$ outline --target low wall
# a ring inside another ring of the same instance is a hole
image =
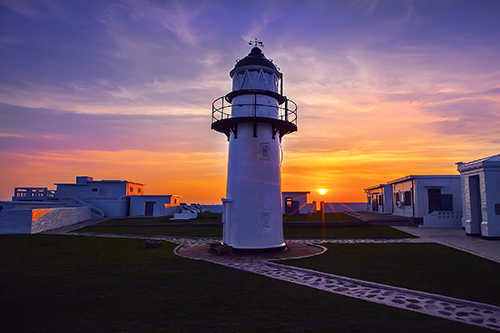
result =
[[[91,215],[89,207],[66,207],[62,208],[18,209],[5,209],[0,212],[0,234],[31,234],[53,229],[64,226],[71,225],[90,219]]]
[[[203,208],[212,213],[217,214],[222,214],[223,210],[223,205],[221,204],[217,204],[219,205],[199,205]]]
[[[339,203],[329,203],[321,202],[320,205],[322,208],[320,208],[321,210],[324,206],[324,212],[327,213],[341,213],[348,212],[365,211],[367,210],[367,206],[366,202],[361,202]]]
[[[418,226],[421,228],[462,228],[462,212],[458,211],[435,211],[423,217],[423,224]]]
[[[162,216],[174,216],[174,214],[179,213],[181,209],[181,206],[179,205],[174,206],[166,205],[165,203],[165,214]]]
[[[106,217],[123,217],[127,216],[127,201],[125,197],[84,197],[83,201],[92,205],[98,208],[103,211]]]
[[[315,202],[305,204],[305,205],[299,208],[299,214],[307,214],[316,213],[316,202],[314,201]]]

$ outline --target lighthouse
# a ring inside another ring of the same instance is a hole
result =
[[[225,134],[229,142],[226,196],[223,200],[223,244],[231,247],[236,250],[261,251],[269,251],[285,249],[283,232],[281,187],[281,169],[282,153],[281,142],[284,135],[297,131],[297,105],[283,94],[283,76],[273,62],[265,57],[261,49],[263,43],[255,40],[250,53],[244,58],[238,61],[229,74],[232,79],[232,91],[212,102],[212,129]]]

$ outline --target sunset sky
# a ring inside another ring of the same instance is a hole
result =
[[[411,174],[457,174],[455,162],[465,162],[500,153],[500,1],[461,0],[395,1],[362,0],[358,1],[102,1],[0,0],[0,200],[10,200],[15,187],[55,187],[53,183],[74,182],[76,176],[92,176],[96,179],[123,179],[146,184],[145,194],[179,194],[185,202],[218,203],[225,193],[228,142],[223,134],[211,130],[211,102],[231,90],[229,72],[237,61],[250,53],[248,41],[257,38],[264,42],[263,52],[283,71],[285,95],[298,104],[298,132],[285,136],[283,140],[282,190],[287,191],[311,191],[310,200],[333,202],[365,201],[364,188]],[[323,197],[316,191],[321,188],[328,189]]]

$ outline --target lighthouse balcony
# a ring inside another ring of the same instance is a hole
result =
[[[266,123],[272,125],[273,129],[273,139],[278,133],[280,139],[287,134],[297,131],[297,106],[295,102],[284,97],[284,102],[280,105],[260,104],[257,95],[253,102],[236,103],[232,104],[228,102],[226,96],[222,96],[212,103],[212,129],[225,134],[229,138],[232,131],[236,139],[238,124],[245,123],[252,123],[254,126],[254,136],[256,136],[256,128],[258,123]],[[243,114],[233,115],[232,109],[245,109],[247,113]]]

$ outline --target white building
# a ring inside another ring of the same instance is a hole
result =
[[[500,155],[493,156],[465,163],[461,162],[457,163],[457,168],[461,175],[462,187],[462,194],[463,210],[464,214],[462,222],[468,235],[479,235],[488,239],[500,238]]]
[[[33,234],[60,227],[75,224],[87,220],[91,218],[91,210],[90,206],[82,202],[77,202],[69,198],[62,200],[55,198],[55,192],[46,188],[15,188],[14,196],[12,197],[12,201],[0,201],[0,234]]]
[[[367,197],[367,203],[366,210],[369,212],[376,212],[386,214],[392,214],[393,212],[392,190],[392,186],[387,184],[381,184],[364,189]]]
[[[76,176],[76,183],[56,183],[56,191],[45,188],[15,188],[11,202],[0,201],[0,234],[17,233],[36,233],[81,222],[93,218],[137,216],[172,216],[180,210],[180,202],[181,196],[175,195],[144,195],[144,184],[123,180],[109,180],[95,181],[92,177],[84,176]]]
[[[15,192],[11,201],[16,202],[24,201],[29,202],[59,202],[69,206],[74,206],[89,205],[93,218],[113,217],[140,216],[170,216],[178,212],[180,208],[180,202],[181,196],[175,195],[152,195],[144,196],[144,184],[125,180],[102,180],[98,181],[88,176],[76,176],[76,183],[54,183],[57,187],[56,191],[45,188],[15,188]]]
[[[180,204],[181,196],[175,195],[136,195],[132,196],[129,196],[130,212],[129,216],[153,216],[157,217],[162,216],[171,216],[180,211]]]
[[[282,192],[282,198],[283,214],[308,214],[316,212],[316,202],[308,203],[307,200],[307,195],[311,193],[303,191],[303,192],[298,191],[296,192]]]
[[[55,197],[60,199],[67,198],[75,198],[83,201],[103,211],[105,217],[121,217],[128,216],[129,208],[127,196],[132,195],[143,195],[144,191],[144,184],[122,180],[108,180],[94,181],[93,177],[83,176],[76,176],[76,183],[54,183],[57,187]]]
[[[392,187],[393,214],[413,218],[417,218],[421,219],[422,227],[461,227],[462,207],[460,177],[459,175],[411,175],[388,182]]]

